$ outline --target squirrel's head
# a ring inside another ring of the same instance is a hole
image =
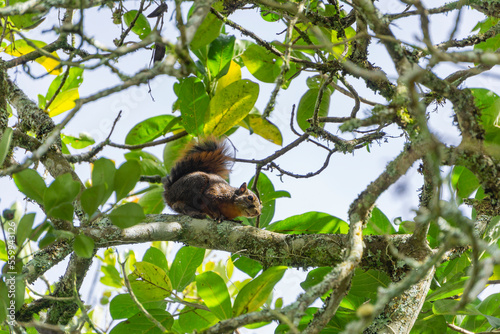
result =
[[[236,197],[235,201],[238,207],[242,212],[241,216],[250,218],[258,216],[261,214],[262,205],[259,199],[254,192],[247,188],[246,181],[236,190]]]

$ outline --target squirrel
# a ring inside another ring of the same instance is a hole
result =
[[[194,144],[189,145],[186,151],[173,166],[169,175],[163,179],[165,201],[174,211],[196,218],[204,218],[208,216],[218,221],[227,220],[233,220],[237,217],[255,217],[261,214],[261,203],[258,197],[244,183],[238,188],[230,186],[226,180],[230,170],[228,165],[233,159],[228,152],[225,141],[212,137],[208,137]]]

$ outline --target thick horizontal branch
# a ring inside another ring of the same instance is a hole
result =
[[[241,254],[256,260],[267,266],[283,265],[300,268],[327,266],[332,266],[343,261],[343,254],[348,244],[348,236],[344,234],[282,234],[226,221],[221,223],[208,219],[195,219],[187,216],[159,214],[157,215],[148,215],[144,223],[122,230],[112,225],[104,228],[87,228],[83,232],[94,239],[97,247],[101,248],[119,245],[141,243],[155,241],[178,241],[190,246],[224,251]],[[389,242],[396,248],[404,247],[411,235],[395,235],[393,236],[366,236],[364,240],[366,249],[365,255],[362,260],[361,266],[367,268],[373,268],[392,272],[391,256],[387,251]]]

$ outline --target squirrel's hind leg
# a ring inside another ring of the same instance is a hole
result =
[[[174,203],[171,207],[173,210],[179,213],[187,215],[193,218],[202,219],[207,217],[207,215],[203,212],[184,203],[180,201]]]

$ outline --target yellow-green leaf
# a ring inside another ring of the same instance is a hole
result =
[[[257,114],[249,114],[246,122],[241,122],[240,125],[246,128],[267,140],[273,143],[282,146],[282,135],[278,127],[268,120]]]
[[[210,117],[205,125],[204,130],[204,134],[212,134],[216,136],[222,135],[243,120],[252,109],[257,99],[259,91],[259,85],[249,80],[239,80],[232,83],[215,94],[209,105]]]
[[[233,310],[233,316],[237,316],[243,314],[255,311],[265,303],[274,287],[281,279],[286,271],[287,267],[283,266],[278,266],[269,268],[260,275],[245,285],[238,294],[235,300]]]
[[[56,116],[75,107],[75,102],[79,97],[79,93],[77,88],[73,88],[63,92],[57,95],[57,96],[50,105],[48,109],[49,116],[52,117]]]
[[[30,40],[30,44],[32,44],[36,47],[30,46],[26,40],[21,39],[15,41],[5,48],[4,52],[15,57],[19,57],[23,55],[27,54],[36,50],[36,48],[41,48],[47,45],[45,42],[34,40]],[[57,60],[46,56],[42,56],[34,60],[38,63],[42,65],[46,69],[49,74],[58,75],[62,72],[62,68],[54,69],[61,63]],[[56,52],[52,52],[51,55],[56,58],[59,59],[59,58]]]
[[[171,294],[172,288],[171,282],[166,272],[161,268],[151,263],[145,262],[138,262],[134,264],[135,270],[129,277],[132,288],[138,299],[143,302],[158,300],[162,300]]]
[[[196,281],[198,294],[202,297],[207,307],[221,320],[230,318],[232,312],[231,301],[227,287],[223,279],[216,273],[211,271],[208,271],[196,276]]]
[[[219,91],[236,81],[241,80],[241,67],[236,63],[237,62],[231,61],[228,71],[228,72],[217,81],[217,91]]]

